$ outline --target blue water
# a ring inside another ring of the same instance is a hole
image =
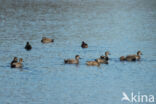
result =
[[[127,102],[121,102],[122,92],[126,92],[129,96],[133,91],[136,95],[139,91],[141,94],[152,95],[156,95],[156,46],[155,48],[156,40],[156,0],[73,0],[26,0],[0,0],[0,104],[123,104],[121,103],[130,104]],[[111,52],[110,60],[108,65],[103,64],[98,67],[85,66],[85,62],[95,59],[104,54],[105,50]],[[136,54],[137,50],[141,50],[143,54],[139,62],[120,62],[119,57],[123,55],[132,54]],[[15,56],[24,58],[23,69],[10,69],[10,63]],[[63,63],[65,58],[74,58],[77,53],[82,58],[79,65],[66,65]],[[42,44],[40,41],[43,35],[44,36],[55,39],[55,42],[51,44]],[[28,40],[33,48],[31,51],[27,51],[23,48]],[[80,46],[82,41],[88,42],[89,47],[83,50]]]

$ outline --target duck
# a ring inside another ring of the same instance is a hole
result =
[[[88,48],[88,44],[83,41],[82,42],[81,47],[84,48]]]
[[[14,58],[10,64],[12,68],[13,66],[13,64],[18,62],[18,58],[16,57],[14,57]]]
[[[141,51],[138,51],[137,54],[131,55],[126,56],[126,60],[129,61],[133,61],[140,60],[142,53]]]
[[[108,61],[109,59],[108,55],[110,55],[109,51],[106,51],[105,54],[105,56],[100,56],[100,60],[101,59]]]
[[[80,57],[81,56],[77,55],[76,54],[75,59],[65,59],[64,62],[66,64],[79,64],[79,61]]]
[[[12,68],[22,68],[23,64],[22,66],[23,59],[21,58],[18,60],[20,61],[12,64]]]
[[[41,42],[44,43],[49,43],[54,42],[54,39],[51,39],[46,37],[42,37],[42,38]]]
[[[27,50],[31,50],[32,48],[32,47],[29,42],[27,42],[25,48]]]
[[[120,61],[136,61],[140,60],[141,56],[139,56],[143,54],[142,53],[141,51],[138,51],[136,55],[135,54],[133,55],[127,55],[126,57],[122,56],[120,57]]]
[[[94,61],[88,61],[87,60],[86,65],[91,66],[100,66],[100,64],[96,58]]]

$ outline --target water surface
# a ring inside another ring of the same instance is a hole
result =
[[[156,96],[156,64],[156,50],[155,46],[156,42],[156,0],[73,0],[27,0],[13,0],[15,1],[7,0],[1,0],[0,3],[0,77],[0,104],[121,104],[122,93],[124,90],[129,96],[131,92],[150,95],[151,94]],[[85,65],[86,61],[92,60],[104,54],[105,51],[111,51],[110,60],[108,65],[102,65],[99,67],[90,67]],[[139,62],[120,62],[119,57],[123,55],[134,54],[139,50],[144,54]],[[18,69],[10,69],[10,63],[14,56],[21,57],[24,59],[24,66],[22,70]],[[63,60],[67,58],[74,58],[76,54],[79,54],[82,58],[79,65],[64,65]],[[40,41],[43,35],[50,38],[54,38],[55,42],[51,44],[42,44]],[[30,51],[27,51],[23,48],[28,40],[34,48]],[[90,47],[86,49],[82,49],[80,46],[82,41],[86,41]]]

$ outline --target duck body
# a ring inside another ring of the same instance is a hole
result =
[[[27,50],[31,50],[32,48],[32,47],[29,42],[27,42],[25,48]]]
[[[88,48],[88,44],[83,41],[82,42],[81,47],[84,48]]]
[[[141,56],[140,58],[140,55],[130,55],[126,56],[126,58],[127,62],[128,60],[137,61],[135,60],[140,60]]]
[[[86,65],[91,66],[100,66],[100,62],[99,64],[98,60],[94,60],[96,61],[88,61],[87,60]]]
[[[42,38],[41,42],[44,43],[49,43],[54,42],[54,39],[46,38],[47,37],[42,37]]]
[[[18,63],[20,62],[16,63],[13,63],[12,68],[22,68],[22,63]]]
[[[78,64],[79,62],[79,60],[72,59],[71,59],[64,60],[64,63],[67,64]]]
[[[126,58],[126,61],[134,61],[138,60],[137,56],[135,55],[130,55],[126,56],[125,60]]]
[[[78,54],[77,56],[76,54],[75,59],[65,59],[64,62],[66,64],[79,64],[79,60],[80,56]]]
[[[104,61],[108,61],[109,59],[109,57],[107,56],[100,56],[99,60],[100,59]]]
[[[105,54],[105,56],[100,56],[100,59],[104,61],[108,61],[109,59],[108,55],[110,55],[109,51],[106,51]]]
[[[99,58],[95,60],[99,63],[105,64],[108,64],[108,61],[104,59]]]

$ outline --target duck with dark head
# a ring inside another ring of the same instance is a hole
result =
[[[28,41],[25,46],[25,49],[29,51],[30,49],[31,51],[32,47]]]
[[[81,47],[84,48],[88,48],[88,44],[83,41],[82,42]]]
[[[14,57],[14,58],[10,64],[11,67],[13,67],[13,64],[18,62],[18,58],[16,57]]]

